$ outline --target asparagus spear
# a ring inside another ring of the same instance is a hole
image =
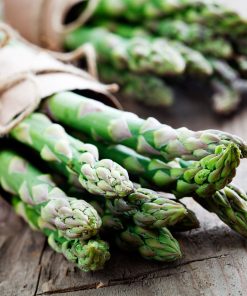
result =
[[[224,82],[219,79],[215,78],[212,80],[212,84],[214,92],[212,99],[213,99],[213,107],[214,111],[220,114],[227,115],[231,113],[237,109],[241,101],[241,96],[238,90],[235,89],[230,85]]]
[[[13,199],[13,204],[17,214],[21,216],[33,229],[38,230],[44,233],[48,238],[48,242],[52,249],[59,253],[63,254],[68,261],[73,263],[80,269],[86,272],[91,271],[99,270],[103,268],[106,261],[110,259],[109,247],[107,243],[99,239],[93,239],[85,241],[78,239],[73,240],[69,240],[61,235],[58,231],[46,228],[46,224],[34,209],[33,207],[29,206],[22,201],[17,198]]]
[[[152,117],[144,120],[132,113],[126,112],[109,107],[99,102],[69,92],[65,92],[54,95],[47,100],[45,110],[52,118],[77,130],[86,133],[96,139],[123,144],[143,154],[159,157],[168,161],[178,157],[182,158],[199,160],[208,155],[214,154],[217,147],[222,145],[225,147],[234,142],[238,147],[232,144],[228,150],[233,157],[238,159],[239,152],[237,147],[241,150],[241,157],[246,157],[247,151],[246,143],[242,139],[227,133],[215,130],[206,130],[195,132],[184,128],[174,129],[168,125],[162,124]]]
[[[156,21],[152,21],[146,24],[147,28],[157,35],[169,38],[182,42],[203,53],[212,56],[220,58],[227,58],[231,57],[233,53],[233,49],[231,43],[222,37],[220,36],[215,36],[213,30],[205,26],[201,25],[197,23],[193,23],[189,24],[182,20],[174,19],[168,19],[166,20]]]
[[[232,151],[236,149],[235,144],[230,145],[225,151],[219,151],[215,154],[205,157],[199,161],[191,162],[187,165],[183,167],[176,161],[165,163],[157,159],[153,159],[143,156],[128,148],[122,145],[113,145],[109,146],[99,142],[88,140],[95,144],[96,144],[101,156],[109,156],[128,170],[130,174],[142,178],[154,186],[163,189],[161,191],[170,192],[179,197],[189,196],[197,195],[201,197],[209,197],[217,191],[223,188],[226,184],[230,183],[235,174],[235,170],[239,162],[239,154]]]
[[[171,42],[169,43],[174,45],[174,46],[179,52],[182,56],[186,62],[186,71],[187,73],[195,75],[195,74],[210,75],[213,73],[213,69],[209,62],[200,52],[188,47],[183,44],[179,42]]]
[[[120,196],[125,196],[133,191],[133,184],[129,179],[127,171],[120,166],[109,159],[98,160],[98,151],[96,147],[92,145],[85,144],[72,138],[65,132],[64,128],[57,124],[53,124],[45,115],[34,113],[27,118],[11,131],[11,136],[17,140],[28,145],[38,151],[43,159],[49,162],[61,162],[65,164],[68,170],[70,170],[79,177],[79,181],[84,188],[93,194],[99,194],[110,198]]]
[[[228,63],[221,59],[217,59],[211,58],[210,60],[215,72],[218,77],[221,77],[221,79],[228,83],[233,83],[234,81],[239,79],[239,73],[228,64]]]
[[[196,215],[191,209],[187,208],[185,204],[179,199],[176,198],[176,196],[162,192],[159,191],[159,194],[164,197],[169,198],[174,201],[181,203],[186,209],[187,213],[182,220],[179,221],[175,224],[171,226],[169,226],[169,230],[173,232],[181,232],[190,231],[194,229],[196,229],[200,227],[200,223]]]
[[[115,17],[124,18],[133,21],[141,21],[144,19],[150,19],[162,17],[162,16],[171,14],[184,9],[188,6],[193,5],[193,6],[198,5],[202,5],[202,1],[194,0],[143,0],[139,1],[119,0],[112,1],[110,0],[101,0],[98,7],[96,11],[96,16],[111,17]]]
[[[126,230],[118,234],[116,238],[116,242],[119,247],[127,251],[138,251],[142,257],[149,260],[153,260],[165,262],[173,261],[178,259],[182,257],[182,256],[178,242],[173,237],[167,228],[163,228],[159,230],[148,230],[139,226],[129,226]]]
[[[216,59],[210,59],[215,73],[212,79],[212,84],[214,91],[213,99],[214,107],[215,111],[222,114],[228,114],[236,110],[240,103],[241,102],[242,94],[247,88],[247,82],[241,79],[238,72],[229,65],[229,64],[222,60]]]
[[[128,0],[101,0],[95,12],[96,17],[109,18],[109,17],[129,20],[135,23],[139,22],[144,22],[148,20],[154,20],[158,18],[162,19],[165,16],[183,20],[183,21],[191,23],[201,23],[213,28],[217,32],[225,34],[229,34],[234,36],[242,34],[246,31],[246,21],[235,11],[229,8],[220,1],[212,0],[149,0],[130,1]]]
[[[103,0],[99,2],[99,6],[97,9],[96,14],[103,16],[107,16],[120,17],[124,16],[126,19],[135,20],[140,20],[144,17],[148,18],[151,17],[156,17],[160,16],[162,12],[169,13],[173,12],[181,6],[184,1],[174,0],[165,0],[157,1],[153,0],[149,1],[147,0],[141,1],[136,1],[118,0],[113,2],[109,0]]]
[[[195,6],[196,5],[187,6],[187,8],[181,11],[176,14],[176,18],[184,21],[190,23],[199,23],[207,25],[209,27],[214,29],[215,33],[218,33],[234,35],[239,31],[243,31],[243,28],[246,28],[246,24],[239,14],[231,9],[230,9],[216,1],[209,2],[206,0],[202,0],[200,4]]]
[[[126,200],[120,199],[116,200],[116,202],[106,202],[107,209],[116,216],[123,215],[127,217],[133,217],[133,220],[136,225],[147,228],[159,228],[174,225],[185,217],[187,213],[186,209],[183,205],[176,202],[166,197],[162,196],[151,190],[146,189],[142,188],[138,188],[135,192],[129,195]]]
[[[213,69],[210,63],[201,53],[186,46],[182,43],[169,40],[165,38],[161,38],[153,37],[148,31],[141,27],[134,27],[129,25],[117,23],[106,21],[100,21],[100,25],[114,33],[123,37],[128,38],[145,38],[156,44],[161,48],[165,48],[169,46],[173,47],[176,51],[180,53],[184,60],[186,64],[185,71],[191,74],[199,74],[208,75],[212,74]]]
[[[214,193],[211,198],[200,198],[197,196],[195,196],[196,201],[208,210],[214,213],[225,223],[231,228],[243,236],[247,236],[247,225],[246,221],[247,213],[247,196],[243,190],[231,184],[229,184],[221,190]],[[182,160],[178,160],[179,165],[184,168],[189,167],[192,163]]]
[[[120,212],[118,208],[117,211],[113,208],[112,212],[112,205],[109,209],[108,203],[104,199],[100,199],[95,196],[93,200],[91,196],[88,201],[98,212],[102,220],[102,224],[101,231],[106,233],[110,231],[111,232],[119,231],[124,229],[124,225],[130,221],[126,220],[126,216],[121,215],[125,210],[125,206]],[[180,220],[176,222],[176,224],[171,225],[167,225],[169,229],[176,232],[180,232],[192,230],[200,227],[200,224],[194,212],[187,208],[183,205],[186,209],[187,214]],[[77,190],[78,198],[80,198],[81,192]],[[170,199],[170,201],[175,201],[175,199]],[[162,196],[167,195],[163,193]],[[134,224],[138,226],[137,222]],[[145,227],[147,226],[142,226]]]
[[[101,226],[101,220],[94,208],[84,201],[69,197],[53,183],[49,175],[45,175],[40,172],[24,159],[20,157],[15,153],[7,150],[0,152],[0,161],[1,165],[0,170],[0,185],[8,192],[14,194],[18,194],[22,201],[34,207],[49,229],[58,229],[64,237],[70,238],[78,238],[87,239],[97,234]]]
[[[247,74],[247,57],[245,55],[241,55],[241,56],[236,57],[235,62],[236,60],[237,67],[241,74],[242,75],[246,78]]]
[[[99,68],[99,75],[102,80],[107,83],[111,83],[113,81],[120,85],[120,93],[127,97],[131,97],[136,100],[149,106],[162,106],[167,107],[171,105],[174,100],[174,96],[173,89],[166,84],[163,80],[158,77],[151,75],[140,75],[133,73],[125,71],[120,71],[116,69],[105,64],[100,64],[98,70]]]
[[[197,200],[200,204],[208,210],[214,213],[225,223],[231,228],[243,236],[247,237],[247,196],[245,192],[241,189],[231,184],[222,189],[214,194],[211,199],[201,199]]]
[[[187,210],[188,214],[179,222],[176,224],[168,228],[173,232],[181,232],[190,231],[196,229],[200,227],[200,223],[196,215],[192,210],[188,209]]]
[[[166,43],[160,44],[160,42],[153,42],[143,37],[138,37],[129,39],[121,37],[108,31],[108,30],[100,28],[87,28],[83,27],[69,34],[65,38],[65,47],[71,50],[78,48],[81,44],[90,42],[95,47],[98,57],[101,62],[107,62],[117,69],[126,70],[130,70],[136,73],[154,73],[159,75],[174,74],[181,74],[185,68],[185,62],[181,55],[173,46]]]
[[[96,11],[96,17],[100,16],[105,18],[110,17],[125,19],[137,22],[160,18],[163,16],[171,16],[192,23],[202,23],[212,27],[215,31],[223,33],[228,33],[235,35],[246,31],[246,22],[242,20],[238,13],[228,8],[219,1],[211,0],[163,0],[159,1],[155,0],[143,0],[139,1],[119,0],[114,1],[108,0],[101,0],[99,6]]]

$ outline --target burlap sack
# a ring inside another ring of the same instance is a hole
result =
[[[86,22],[89,17],[93,14],[99,0],[3,0],[4,6],[4,13],[5,21],[11,25],[14,28],[19,31],[21,35],[31,42],[40,46],[54,50],[58,50],[62,48],[63,34],[69,30],[72,30],[76,27]],[[64,23],[65,17],[70,9],[77,4],[84,1],[88,1],[88,5],[79,18],[72,23],[65,27]]]
[[[100,83],[86,72],[69,65],[64,64],[58,61],[45,52],[36,48],[33,48],[21,43],[9,45],[0,48],[0,135],[7,134],[10,129],[19,121],[33,111],[39,104],[41,100],[57,92],[74,90],[89,91],[94,97],[103,101],[113,106],[120,107],[119,103],[110,93],[112,87]]]

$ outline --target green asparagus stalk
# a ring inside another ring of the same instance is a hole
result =
[[[151,0],[132,1],[126,0],[117,0],[113,1],[109,0],[101,0],[97,8],[96,12],[96,16],[111,17],[118,18],[116,17],[123,18],[133,21],[141,21],[144,19],[155,19],[161,17],[165,15],[169,15],[184,9],[188,6],[202,5],[202,1],[192,0],[159,0],[161,1]]]
[[[142,188],[138,188],[135,192],[129,195],[125,200],[121,199],[116,200],[116,202],[106,202],[107,209],[116,216],[132,217],[135,224],[142,227],[149,228],[156,228],[158,229],[167,226],[171,226],[176,224],[185,217],[187,213],[186,209],[183,205],[172,200],[166,197],[162,196],[151,190]]]
[[[247,75],[247,57],[244,55],[242,55],[235,58],[237,59],[235,59],[237,66],[239,72],[240,70],[241,75],[245,77],[246,79]]]
[[[176,196],[162,192],[159,191],[158,193],[162,196],[163,196],[177,202],[181,203],[186,209],[187,213],[182,220],[178,221],[177,223],[173,225],[168,227],[171,232],[181,232],[190,231],[194,229],[196,229],[200,227],[200,223],[196,215],[191,209],[187,208],[185,204],[179,199],[176,198]]]
[[[102,21],[98,23],[105,28],[106,28],[112,32],[125,38],[144,38],[156,44],[161,48],[166,48],[166,46],[170,46],[174,48],[178,52],[180,53],[184,60],[186,65],[184,71],[190,74],[194,74],[211,75],[213,71],[212,67],[210,63],[201,53],[186,46],[182,43],[177,41],[172,41],[165,38],[161,38],[153,37],[148,31],[141,27],[134,27],[129,25],[117,23],[106,21]]]
[[[242,34],[246,29],[246,22],[240,17],[238,13],[228,8],[218,1],[202,0],[160,0],[162,1],[150,0],[133,1],[125,0],[117,0],[113,1],[109,0],[101,0],[99,6],[96,11],[96,17],[100,16],[106,18],[112,17],[117,18],[126,19],[135,22],[144,22],[148,20],[170,16],[177,19],[180,19],[186,22],[195,23],[202,23],[212,28],[216,31],[222,33],[227,33],[233,35]]]
[[[146,18],[162,16],[162,12],[171,13],[177,10],[181,6],[183,1],[175,0],[165,0],[157,1],[153,0],[149,1],[147,0],[141,1],[136,1],[118,0],[113,2],[113,3],[109,0],[102,0],[99,4],[96,13],[101,16],[120,17],[124,16],[127,19],[136,21],[138,20],[142,20],[145,16]]]
[[[195,23],[188,24],[182,20],[174,19],[166,19],[168,20],[154,21],[150,22],[146,24],[147,28],[157,35],[176,40],[184,43],[196,50],[204,54],[219,58],[230,58],[233,53],[233,49],[231,43],[222,37],[214,36],[214,31],[208,27]]]
[[[223,60],[215,59],[211,59],[211,62],[214,69],[215,75],[218,79],[220,79],[231,87],[237,92],[241,95],[241,94],[246,93],[247,89],[247,83],[246,79],[244,79],[240,76],[243,74],[242,69],[237,69],[233,68],[230,64]],[[238,58],[236,58],[236,62],[238,63]],[[244,58],[242,61],[244,63]],[[238,70],[240,70],[240,74],[239,72]],[[244,67],[244,64],[242,66]]]
[[[24,159],[20,157],[15,153],[7,150],[0,152],[0,161],[1,165],[0,170],[0,185],[8,192],[19,196],[23,202],[34,207],[49,229],[58,229],[64,237],[71,239],[78,238],[87,239],[97,234],[102,224],[99,216],[92,206],[84,201],[69,197],[53,183],[49,175],[45,175],[40,172]]]
[[[246,81],[247,73],[247,56],[240,56],[235,58],[235,65],[240,76],[240,78],[234,81],[234,87],[240,91],[238,92],[240,92],[245,95],[247,92],[247,79]]]
[[[247,213],[247,196],[245,192],[241,189],[231,184],[229,184],[221,190],[214,193],[211,198],[200,198],[195,196],[196,201],[208,210],[214,213],[225,223],[231,228],[245,237],[247,234],[247,225],[246,221]],[[192,163],[182,160],[178,160],[179,165],[184,168],[189,167]]]
[[[45,115],[34,113],[24,120],[16,127],[11,132],[11,136],[17,140],[37,150],[45,161],[52,162],[61,162],[65,164],[68,170],[72,171],[78,177],[81,184],[85,189],[93,194],[103,195],[110,198],[126,196],[133,191],[133,184],[129,179],[127,171],[120,166],[109,159],[98,160],[98,151],[95,146],[83,143],[74,139],[67,134],[62,126],[52,123]]]
[[[119,199],[114,202],[105,201],[105,207],[109,212],[115,216],[123,217],[128,218],[132,218],[134,223],[138,226],[149,228],[159,228],[167,226],[172,226],[176,224],[180,221],[187,215],[187,211],[185,207],[181,204],[174,201],[166,197],[166,198],[159,196],[156,192],[147,189],[139,188],[135,192],[128,196],[127,200]]]
[[[192,210],[188,209],[187,210],[188,214],[179,222],[176,224],[168,228],[173,232],[181,232],[190,231],[196,229],[200,227],[200,223],[196,215]]]
[[[206,130],[195,132],[184,128],[174,129],[168,125],[162,124],[152,117],[144,120],[132,113],[119,110],[109,107],[101,103],[73,93],[65,92],[54,95],[47,100],[44,109],[52,118],[77,130],[86,133],[96,139],[122,144],[134,149],[139,153],[158,157],[167,161],[174,159],[177,157],[194,160],[199,160],[206,156],[213,157],[209,155],[216,153],[217,147],[226,147],[230,144],[235,143],[236,145],[231,145],[227,150],[234,159],[238,159],[239,153],[238,147],[241,151],[241,157],[246,157],[247,153],[247,144],[240,138],[227,133],[215,130]]]
[[[232,83],[237,80],[239,79],[239,73],[229,65],[226,61],[219,59],[215,59],[211,58],[210,60],[216,74],[219,77],[227,83]]]
[[[101,28],[89,28],[83,27],[69,34],[65,38],[65,47],[70,50],[75,49],[85,43],[91,43],[95,48],[100,62],[107,62],[112,66],[120,70],[129,70],[138,73],[154,73],[158,75],[175,75],[183,73],[185,66],[185,62],[180,53],[170,44],[158,41],[157,42],[153,42],[143,37],[138,37],[129,39],[121,37],[108,31],[108,30]]]
[[[120,92],[123,96],[130,97],[148,106],[161,106],[168,107],[173,104],[174,100],[174,96],[173,89],[169,86],[160,78],[152,75],[140,75],[133,73],[125,71],[120,71],[116,69],[105,64],[101,64],[98,68],[100,77],[104,82],[109,83],[116,82],[120,87]]]
[[[246,91],[247,87],[247,82],[242,79],[237,71],[231,67],[228,63],[222,60],[216,59],[211,59],[211,62],[214,69],[214,75],[212,78],[212,85],[214,90],[213,101],[214,110],[218,113],[226,115],[236,110],[240,103],[242,98],[242,94]]]
[[[170,40],[170,44],[173,44],[174,46],[182,56],[184,59],[186,63],[186,72],[193,75],[197,74],[208,75],[208,76],[212,74],[213,73],[213,69],[208,60],[198,51],[188,47],[183,44],[179,42],[171,42]]]
[[[238,107],[241,101],[241,95],[239,91],[232,86],[224,82],[219,79],[215,78],[212,80],[212,84],[214,92],[212,99],[213,101],[213,108],[216,113],[224,115],[227,115],[237,110]]]
[[[129,226],[126,230],[118,234],[116,238],[116,242],[119,247],[124,250],[129,251],[138,251],[143,258],[150,260],[154,260],[163,262],[167,262],[176,260],[182,257],[182,256],[178,242],[173,237],[167,228],[163,228],[159,230],[148,230],[139,226]]]
[[[246,28],[246,22],[241,17],[238,13],[216,1],[210,2],[203,0],[200,5],[195,5],[187,6],[187,8],[181,11],[176,14],[176,18],[188,23],[200,23],[205,25],[213,29],[215,33],[224,34],[234,36],[240,32],[243,32],[244,28]]]
[[[33,208],[17,198],[13,199],[13,204],[17,214],[21,216],[34,230],[38,230],[44,233],[48,238],[48,242],[51,248],[57,252],[63,254],[66,259],[76,265],[80,269],[86,272],[99,270],[103,268],[105,264],[110,258],[109,247],[107,243],[99,239],[93,239],[85,241],[79,239],[69,240],[61,235],[58,231],[46,228],[46,224],[38,214]]]
[[[197,200],[203,207],[210,211],[214,213],[225,223],[231,228],[243,236],[247,237],[247,196],[245,192],[241,189],[231,184],[227,186],[223,189],[217,192],[213,195],[211,199],[201,199]]]
[[[102,220],[102,224],[101,231],[107,233],[108,231],[113,232],[118,230],[124,230],[124,226],[126,223],[130,223],[126,216],[121,215],[125,210],[125,205],[121,211],[114,209],[112,212],[112,204],[109,209],[108,202],[102,199],[100,200],[96,197],[92,200],[91,196],[89,203],[96,209],[100,216]],[[186,209],[187,213],[182,219],[176,222],[176,224],[171,225],[167,225],[169,229],[175,232],[180,232],[192,230],[200,227],[200,224],[194,212],[183,205]],[[77,192],[79,198],[81,193]],[[176,200],[170,199],[171,202]],[[138,226],[137,222],[134,224]],[[147,226],[142,226],[145,227]]]
[[[219,151],[215,154],[208,155],[199,161],[190,162],[184,168],[175,160],[168,163],[165,163],[157,159],[153,159],[143,156],[128,148],[122,145],[106,145],[100,142],[89,140],[96,144],[102,157],[109,156],[128,170],[128,172],[134,176],[143,179],[153,186],[159,188],[163,191],[173,193],[176,197],[192,196],[209,197],[219,190],[225,187],[233,178],[236,172],[235,170],[239,162],[239,152],[236,153],[236,146],[233,144],[228,147],[225,151]]]

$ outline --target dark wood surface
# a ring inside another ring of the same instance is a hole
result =
[[[0,200],[0,296],[19,295],[23,296],[38,295],[62,295],[67,296],[88,295],[120,295],[148,296],[152,295],[185,296],[210,295],[220,296],[229,295],[247,295],[247,276],[246,269],[247,263],[246,240],[233,232],[226,226],[213,214],[208,213],[189,199],[186,199],[187,204],[196,211],[201,222],[201,228],[197,230],[178,235],[177,238],[181,245],[184,255],[181,261],[171,264],[162,264],[148,262],[134,255],[124,254],[116,250],[112,250],[112,258],[104,270],[96,273],[83,273],[70,264],[60,255],[53,252],[47,245],[45,238],[40,234],[29,229],[22,220],[17,217],[6,203]],[[144,117],[153,116],[165,123],[171,124],[176,127],[186,126],[196,130],[206,128],[217,128],[232,132],[247,139],[247,109],[244,103],[238,114],[226,120],[217,118],[210,110],[210,102],[207,98],[207,92],[197,89],[195,94],[191,88],[185,97],[181,91],[175,107],[169,110],[146,108],[127,100],[123,102],[127,110],[134,111]],[[247,190],[247,184],[245,177],[247,170],[247,162],[243,160],[235,182]]]

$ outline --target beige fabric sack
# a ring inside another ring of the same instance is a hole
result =
[[[22,36],[31,42],[40,46],[54,50],[58,50],[62,48],[63,33],[73,29],[86,22],[89,17],[93,14],[99,0],[3,0],[4,6],[4,13],[5,21],[11,25],[14,28],[19,31]],[[64,20],[69,10],[75,5],[84,2],[87,1],[87,6],[77,21],[64,27]]]
[[[70,65],[58,61],[42,50],[20,43],[3,46],[0,50],[0,135],[7,134],[10,129],[22,119],[36,109],[41,100],[57,92],[77,90],[84,91],[89,91],[97,99],[116,107],[120,107],[119,103],[111,93],[112,87],[100,83],[86,72]]]

